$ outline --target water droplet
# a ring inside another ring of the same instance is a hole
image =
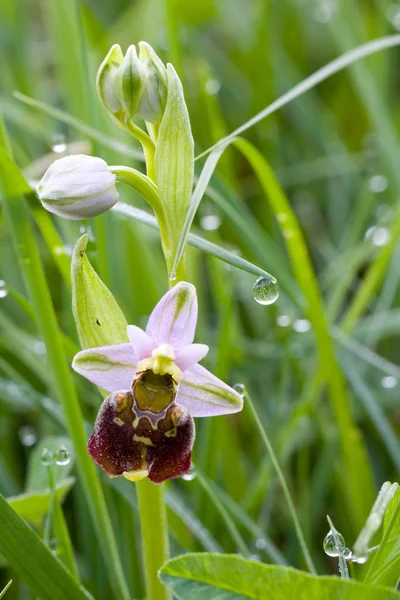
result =
[[[32,349],[35,354],[41,355],[45,355],[46,353],[46,348],[45,343],[41,340],[34,340],[32,344]]]
[[[210,79],[206,82],[205,86],[205,90],[208,95],[216,95],[219,91],[221,87],[221,83],[218,80],[214,79]]]
[[[267,543],[265,539],[263,538],[259,538],[255,540],[255,545],[258,550],[263,550],[267,548]]]
[[[377,174],[378,175],[373,175],[369,180],[369,187],[372,192],[377,193],[381,193],[387,189],[388,187],[388,182],[387,178],[383,175]]]
[[[21,426],[18,433],[19,433],[19,437],[22,444],[23,445],[27,447],[33,446],[36,443],[37,439],[36,431],[35,430],[32,426],[27,425],[25,426]]]
[[[7,288],[6,283],[4,280],[0,280],[0,298],[3,298],[7,296],[8,295],[8,291]]]
[[[202,217],[201,216],[200,223],[201,227],[205,230],[209,231],[213,231],[218,229],[221,225],[221,220],[219,216],[217,215],[206,215]]]
[[[288,327],[291,323],[292,320],[290,316],[288,315],[279,315],[277,318],[277,325],[281,327]]]
[[[323,24],[330,22],[332,18],[336,8],[336,3],[332,0],[318,0],[318,1],[315,7],[313,15],[315,20],[316,21]]]
[[[368,554],[367,553],[359,556],[353,555],[351,557],[352,562],[359,564],[364,564],[367,562],[368,558]]]
[[[366,241],[370,241],[376,246],[384,246],[389,242],[390,238],[390,234],[389,230],[383,227],[379,227],[373,226],[368,229],[365,234],[364,238]]]
[[[40,457],[42,465],[46,467],[52,465],[54,462],[54,456],[52,452],[48,449],[44,448],[41,453],[41,457]]]
[[[269,305],[275,302],[279,295],[279,286],[277,281],[273,278],[269,276],[260,276],[256,281],[253,286],[253,290],[254,298],[259,304],[265,305]]]
[[[397,378],[393,376],[386,376],[381,379],[381,385],[382,387],[387,389],[391,389],[397,386],[398,382]]]
[[[55,454],[55,460],[57,465],[60,466],[65,466],[69,464],[70,460],[70,454],[68,450],[64,447],[61,447]]]
[[[170,281],[175,281],[177,277],[175,272],[171,271],[169,274],[169,277]]]
[[[334,533],[331,529],[326,536],[323,542],[323,548],[326,554],[331,557],[338,557],[342,553],[345,548],[345,542],[343,536],[338,532]]]
[[[249,560],[259,562],[261,561],[261,557],[257,554],[252,554],[250,555],[249,556]]]
[[[245,385],[241,383],[238,383],[234,385],[233,388],[240,396],[244,397],[246,392],[246,390]]]
[[[52,148],[53,152],[58,153],[64,153],[67,149],[66,138],[64,134],[57,134],[53,137],[52,144]]]
[[[296,332],[300,332],[301,333],[309,331],[311,327],[311,322],[306,319],[297,319],[293,324],[293,328]]]
[[[185,474],[181,477],[186,481],[190,481],[194,480],[197,476],[197,474],[194,466],[192,465],[188,473]]]
[[[342,555],[345,560],[349,560],[352,559],[352,553],[350,549],[346,547],[345,547],[342,552]]]

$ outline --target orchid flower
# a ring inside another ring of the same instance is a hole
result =
[[[243,401],[241,395],[197,363],[208,353],[208,345],[193,343],[197,321],[198,310],[196,288],[188,283],[182,281],[164,295],[151,314],[145,331],[131,324],[127,329],[129,343],[100,347],[81,351],[74,358],[73,369],[101,388],[111,393],[100,408],[93,433],[88,443],[88,451],[95,462],[111,477],[122,475],[133,482],[147,476],[154,483],[181,476],[189,471],[195,432],[193,417],[206,417],[238,412],[242,409]]]

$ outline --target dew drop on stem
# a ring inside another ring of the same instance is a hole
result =
[[[277,281],[273,278],[269,276],[260,276],[256,281],[253,286],[253,291],[254,299],[260,304],[265,305],[269,305],[275,302],[279,296],[279,286]]]
[[[338,532],[334,533],[331,529],[326,536],[323,542],[323,548],[326,554],[331,557],[338,557],[342,553],[345,548],[345,542],[343,536]]]
[[[55,454],[55,460],[57,465],[60,466],[65,466],[69,464],[70,460],[70,454],[68,450],[64,447],[61,447]]]

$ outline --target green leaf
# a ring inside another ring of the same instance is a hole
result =
[[[48,436],[41,439],[32,451],[29,460],[26,487],[26,492],[41,492],[49,489],[49,481],[47,469],[41,462],[41,454],[45,449],[52,453],[57,452],[61,447],[65,447],[69,453],[70,457],[69,464],[62,466],[54,465],[54,481],[56,485],[67,477],[73,468],[74,462],[74,451],[73,446],[69,438],[61,436]]]
[[[292,598],[299,600],[358,600],[400,600],[400,595],[396,591],[380,586],[366,585],[358,582],[331,577],[316,577],[295,569],[249,561],[235,555],[205,554],[186,554],[168,561],[160,570],[160,578],[173,592],[181,600],[244,600],[248,599],[267,600],[285,600]]]
[[[171,269],[173,257],[178,244],[180,231],[183,225],[190,202],[193,184],[194,170],[194,145],[187,108],[185,102],[181,83],[172,65],[168,64],[167,68],[168,86],[168,93],[166,107],[159,128],[155,156],[155,172],[160,198],[164,208],[168,240],[164,240],[167,252],[171,253],[168,268]]]
[[[400,501],[400,488],[397,489],[386,510],[383,522],[383,530],[384,534],[388,528],[392,518],[397,509],[398,505]],[[400,518],[398,518],[395,523],[392,527],[391,532],[392,537],[400,535]]]
[[[16,573],[32,590],[41,600],[85,600],[92,599],[91,595],[81,586],[44,544],[39,537],[10,506],[4,497],[0,495],[0,551],[10,566]]]
[[[6,149],[0,146],[0,170],[3,174],[4,187],[4,191],[10,199],[23,194],[31,194],[31,189],[19,168],[10,156]]]
[[[33,491],[24,493],[17,496],[9,497],[7,500],[9,504],[18,515],[37,527],[41,526],[44,516],[48,513],[51,502],[51,493],[49,488],[38,491]],[[75,482],[75,477],[68,477],[56,485],[56,496],[60,504]]]
[[[127,341],[127,322],[113,295],[101,280],[91,265],[85,253],[88,241],[88,235],[84,234],[77,242],[73,251],[71,268],[72,290],[72,301],[73,311],[82,349],[119,343]]]
[[[400,577],[400,536],[397,536],[386,544],[378,560],[374,566],[374,569],[369,581],[374,584],[384,585],[395,588],[397,587]]]

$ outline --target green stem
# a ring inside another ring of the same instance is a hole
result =
[[[255,407],[245,387],[244,395],[255,422],[258,428],[263,441],[269,454],[270,458],[279,480],[286,499],[296,532],[304,557],[305,561],[310,572],[314,575],[316,575],[316,570],[307,546],[291,495],[289,489],[275,453]]]
[[[147,594],[147,600],[171,600],[171,595],[158,578],[158,571],[164,563],[169,557],[169,550],[168,531],[166,509],[164,497],[164,485],[156,485],[152,483],[146,478],[136,483],[136,488],[138,499],[141,526],[142,550],[146,588]]]
[[[155,145],[151,138],[141,128],[136,125],[131,121],[128,121],[127,126],[128,130],[141,144],[143,148],[147,170],[147,175],[152,181],[156,180],[154,164]]]

